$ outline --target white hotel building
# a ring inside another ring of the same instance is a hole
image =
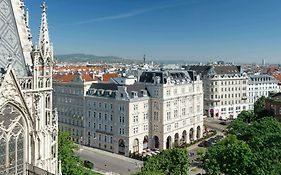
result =
[[[85,144],[94,147],[116,153],[128,155],[130,153],[141,153],[143,149],[151,148],[167,149],[185,142],[189,142],[198,138],[202,137],[203,123],[203,97],[202,82],[199,77],[192,71],[156,71],[152,72],[144,72],[140,77],[139,82],[131,85],[117,84],[116,83],[106,84],[100,83],[96,84],[92,84],[85,97]]]

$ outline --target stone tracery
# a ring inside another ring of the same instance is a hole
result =
[[[24,174],[24,152],[25,148],[24,143],[27,139],[26,134],[27,130],[26,125],[24,122],[24,117],[21,111],[17,108],[11,104],[7,104],[1,109],[0,116],[0,121],[2,121],[0,124],[0,174]]]

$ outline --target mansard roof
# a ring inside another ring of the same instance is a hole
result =
[[[262,83],[278,83],[278,82],[275,77],[272,76],[267,74],[259,74],[255,75],[250,75],[249,78],[249,84]]]
[[[242,68],[241,66],[229,65],[193,65],[191,66],[184,66],[185,69],[190,70],[196,71],[199,74],[203,75],[214,74],[219,75],[236,74],[241,74],[242,72]]]
[[[90,95],[100,96],[107,97],[115,97],[118,90],[118,87],[124,87],[126,88],[126,92],[129,94],[130,98],[134,98],[133,92],[137,93],[137,96],[140,97],[144,97],[143,91],[146,91],[146,87],[145,84],[141,83],[136,83],[132,85],[121,85],[113,83],[93,83],[89,89],[87,94]],[[100,92],[97,91],[101,90],[100,91]],[[149,92],[145,92],[147,93]],[[148,95],[150,94],[146,94]]]
[[[162,84],[166,84],[168,79],[169,77],[171,81],[181,81],[179,82],[186,81],[191,81],[193,80],[193,76],[191,79],[191,74],[192,76],[195,74],[184,70],[168,70],[166,71],[147,71],[143,72],[141,76],[139,81],[145,83],[155,83],[156,81],[160,81],[157,83]]]

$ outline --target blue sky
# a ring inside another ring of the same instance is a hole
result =
[[[55,54],[82,53],[101,55],[112,55],[126,58],[141,59],[145,53],[148,59],[160,59],[167,60],[172,59],[204,61],[216,60],[220,60],[240,62],[259,62],[263,59],[271,63],[281,63],[281,0],[47,0],[49,26],[51,34],[51,38],[55,48]],[[40,20],[40,0],[26,0],[26,5],[29,9],[30,13],[30,23],[35,40],[38,34],[38,28]]]

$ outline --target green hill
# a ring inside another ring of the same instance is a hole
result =
[[[67,54],[65,55],[55,55],[55,59],[60,62],[87,62],[91,64],[98,63],[138,63],[139,61],[140,60],[126,59],[114,56],[99,56],[87,54]]]

